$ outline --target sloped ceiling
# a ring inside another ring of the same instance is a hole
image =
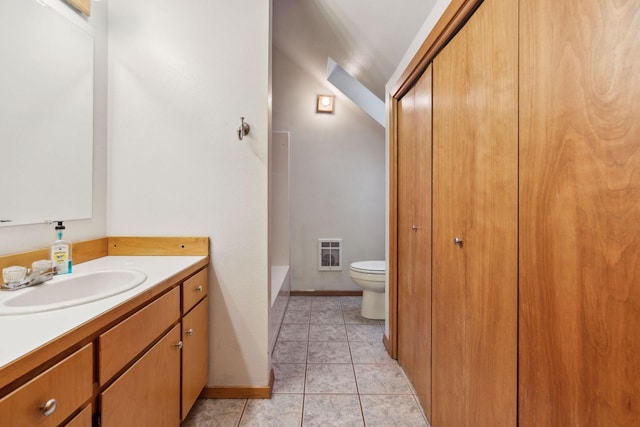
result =
[[[310,74],[319,80],[326,80],[327,58],[331,57],[350,74],[357,79],[376,95],[384,100],[385,85],[396,68],[413,39],[435,4],[436,0],[273,0],[273,45]]]

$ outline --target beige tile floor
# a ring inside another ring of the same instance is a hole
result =
[[[279,427],[296,426],[429,426],[411,386],[397,362],[389,357],[382,343],[385,322],[365,319],[360,316],[361,297],[296,297],[290,299],[272,357],[275,378],[272,399],[199,399],[182,426],[275,426]]]

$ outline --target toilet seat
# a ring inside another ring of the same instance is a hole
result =
[[[386,262],[377,260],[371,260],[367,261],[361,261],[355,262],[350,265],[350,269],[353,271],[362,273],[378,275],[384,275],[386,271]]]

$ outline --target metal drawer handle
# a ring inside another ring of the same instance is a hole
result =
[[[55,412],[57,406],[57,402],[55,398],[51,398],[53,399],[50,399],[40,407],[41,410],[44,416],[49,416]]]
[[[203,286],[199,285],[201,286],[197,286],[199,287],[195,288],[195,291],[200,292],[204,291],[203,290]]]
[[[192,336],[194,332],[192,328],[189,329],[185,331],[188,336]]]
[[[178,343],[174,344],[173,345],[179,349],[182,349],[183,347],[183,341],[179,341]]]
[[[463,241],[462,239],[458,237],[454,237],[453,241],[454,245],[456,245],[460,247],[462,247],[463,243]]]

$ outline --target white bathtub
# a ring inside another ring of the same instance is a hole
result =
[[[270,350],[272,353],[277,336],[282,323],[290,292],[289,266],[271,266],[271,329]]]

